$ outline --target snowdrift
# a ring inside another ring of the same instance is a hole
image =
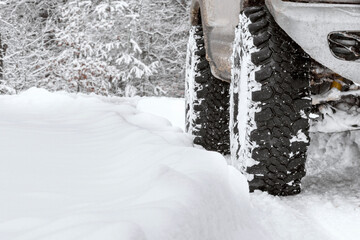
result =
[[[265,239],[263,233],[253,224],[247,183],[240,173],[227,165],[225,159],[219,154],[193,148],[191,138],[162,118],[136,110],[136,100],[56,93],[33,88],[18,96],[0,96],[0,239],[5,240],[41,240],[66,239],[103,240],[152,239],[157,240],[184,239],[222,239]]]

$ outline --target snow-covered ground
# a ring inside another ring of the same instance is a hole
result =
[[[360,240],[360,130],[352,132],[330,133],[312,133],[307,166],[307,175],[303,180],[303,191],[300,195],[291,197],[276,197],[260,192],[250,194],[250,198],[252,209],[259,231],[266,231],[267,239],[296,240]],[[183,99],[177,99],[169,101],[165,99],[154,98],[152,99],[142,99],[139,103],[153,102],[152,108],[149,104],[141,110],[165,117],[177,126],[183,126],[184,116],[182,109]],[[166,112],[157,109],[170,109],[173,107],[172,111]],[[322,129],[328,129],[328,126],[316,126]],[[334,123],[330,122],[332,129]]]
[[[119,240],[141,240],[145,239],[164,240],[178,239],[191,240],[265,239],[284,240],[294,239],[339,240],[360,240],[360,133],[313,134],[308,163],[308,175],[304,178],[303,191],[300,195],[291,197],[274,197],[260,192],[248,194],[246,181],[240,173],[227,165],[224,156],[192,147],[191,137],[182,132],[184,117],[184,103],[183,99],[146,98],[122,99],[48,92],[44,90],[32,89],[18,96],[0,96],[0,240]]]

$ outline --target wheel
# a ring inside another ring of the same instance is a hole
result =
[[[311,107],[311,100],[309,96],[309,78],[310,60],[303,51],[276,23],[266,7],[247,7],[240,16],[240,23],[236,30],[235,36],[230,97],[231,158],[234,165],[244,172],[248,179],[250,191],[259,190],[266,191],[274,195],[292,195],[300,192],[301,179],[305,176],[305,167],[306,155],[309,143],[309,121],[308,117]]]
[[[209,63],[206,59],[206,54],[204,44],[204,40],[201,25],[192,27],[190,34],[187,53],[186,68],[186,84],[185,88],[186,116],[186,131],[194,136],[194,143],[203,147],[207,150],[216,151],[224,154],[228,154],[230,150],[229,127],[229,83],[216,79],[211,72]]]

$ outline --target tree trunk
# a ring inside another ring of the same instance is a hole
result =
[[[3,58],[4,58],[7,46],[7,45],[2,43],[1,34],[0,37],[0,79],[3,79],[3,71],[4,63]]]
[[[0,79],[4,78],[3,77],[3,54],[4,56],[3,52],[3,48],[1,38],[1,34],[0,36]]]

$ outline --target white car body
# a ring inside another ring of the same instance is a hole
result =
[[[356,83],[360,84],[360,58],[356,60],[352,61],[341,59],[332,52],[329,46],[329,35],[334,32],[346,32],[359,34],[359,38],[356,40],[360,44],[360,0],[342,0],[330,1],[331,0],[301,1],[265,0],[265,4],[280,27],[308,54],[316,61],[340,75]],[[226,81],[230,81],[231,64],[231,59],[235,29],[239,22],[239,14],[243,7],[247,6],[251,1],[242,0],[193,0],[191,8],[191,23],[194,25],[199,24],[199,11],[201,14],[201,22],[203,26],[207,58],[210,64],[213,75],[222,80]],[[252,1],[260,3],[264,1]]]

